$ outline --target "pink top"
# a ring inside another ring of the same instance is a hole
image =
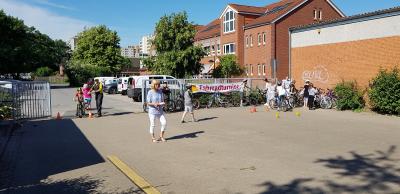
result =
[[[83,90],[83,97],[86,98],[92,98],[90,91],[90,88],[83,88],[82,92]]]

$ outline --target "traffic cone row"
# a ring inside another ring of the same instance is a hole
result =
[[[250,109],[250,113],[254,113],[258,111],[257,110],[255,106],[252,106]]]

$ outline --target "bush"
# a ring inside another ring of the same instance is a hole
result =
[[[88,65],[68,65],[66,68],[66,73],[69,79],[69,82],[71,86],[73,86],[77,87],[81,86],[85,83],[91,78],[98,77],[103,75],[107,75],[111,74],[111,73],[108,68],[99,67]]]
[[[365,102],[362,97],[362,92],[360,92],[357,88],[357,84],[354,82],[343,82],[336,85],[334,90],[337,97],[337,109],[340,110],[351,110],[355,111],[360,110],[365,107]]]
[[[46,67],[41,67],[37,69],[36,70],[34,73],[35,76],[41,77],[45,77],[50,76],[54,74],[54,70],[50,69],[52,68]]]
[[[388,72],[387,70],[380,70],[379,74],[372,81],[368,95],[370,100],[370,104],[373,110],[380,113],[387,114],[395,114],[400,115],[400,78],[399,71],[396,67],[393,70]]]

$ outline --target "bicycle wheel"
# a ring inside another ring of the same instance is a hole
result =
[[[146,114],[148,111],[148,107],[146,103],[143,103],[143,110]]]
[[[295,100],[293,97],[294,96],[289,96],[287,100],[288,101],[288,105],[290,108],[291,109],[295,108],[295,103],[296,105]]]
[[[167,102],[163,108],[164,111],[168,113],[173,112],[176,110],[175,103],[174,101],[170,100],[168,101]]]
[[[273,99],[269,101],[269,105],[272,110],[276,110],[278,108],[277,104],[278,106],[277,100],[275,99]]]
[[[197,110],[200,108],[200,101],[198,99],[194,99],[192,102],[193,104],[193,108]]]
[[[182,100],[178,99],[178,101],[177,99],[174,105],[175,106],[174,110],[177,111],[182,111],[184,108],[184,102]]]
[[[329,98],[330,97],[322,97],[320,101],[320,107],[323,109],[330,109],[332,106],[332,104]]]
[[[289,110],[289,104],[287,99],[286,99],[282,101],[281,106],[281,111],[286,112]]]

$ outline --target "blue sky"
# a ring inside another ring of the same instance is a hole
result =
[[[152,33],[154,28],[155,24],[161,16],[175,12],[186,11],[189,16],[189,20],[197,24],[205,24],[218,17],[221,12],[228,3],[233,3],[258,6],[263,6],[279,0],[145,0],[147,1],[139,0],[0,0],[0,9],[4,9],[7,14],[18,17],[24,20],[27,25],[34,26],[42,32],[47,34],[51,37],[66,40],[78,33],[86,26],[92,26],[101,24],[105,24],[110,28],[117,31],[121,38],[121,47],[138,43],[141,36]],[[351,15],[393,7],[400,6],[400,0],[332,0],[347,16]]]

